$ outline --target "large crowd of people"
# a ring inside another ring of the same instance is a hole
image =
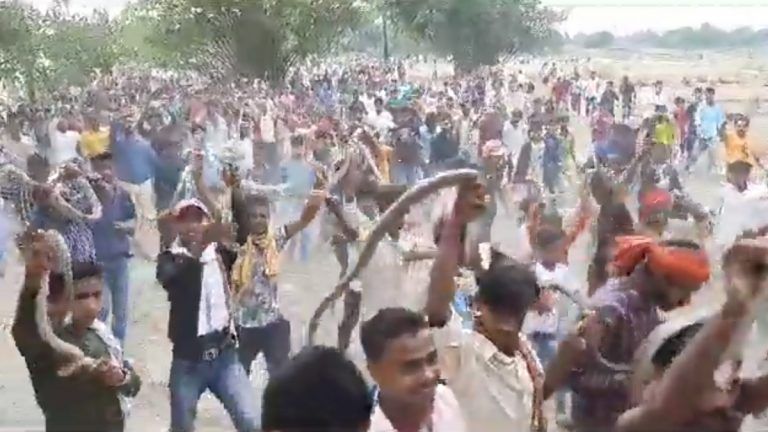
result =
[[[222,85],[195,75],[126,70],[96,78],[89,88],[53,94],[43,102],[16,104],[4,112],[0,191],[9,222],[0,227],[0,238],[19,247],[26,271],[12,332],[49,431],[124,431],[132,398],[141,394],[141,378],[124,347],[131,333],[132,260],[155,263],[157,284],[168,296],[170,426],[171,431],[193,431],[200,395],[209,390],[222,404],[237,431],[453,432],[472,431],[737,431],[746,417],[768,409],[768,377],[744,378],[741,374],[744,334],[756,318],[768,276],[768,219],[761,218],[768,193],[752,172],[764,169],[749,132],[750,117],[723,109],[713,87],[694,87],[682,95],[658,81],[649,86],[621,77],[603,76],[580,62],[525,60],[443,77],[416,73],[413,63],[349,59],[295,68],[279,84],[236,78]],[[324,317],[318,304],[302,305],[310,319],[310,347],[296,346],[293,334],[306,332],[305,323],[292,321],[280,304],[284,262],[306,270],[316,254],[332,255],[338,266],[310,276],[316,283],[291,289],[318,292],[344,309],[341,317]],[[701,178],[723,180],[719,208],[698,203],[687,189]],[[675,316],[703,291],[724,294],[708,317]],[[266,362],[266,390],[257,396],[249,377],[260,354]],[[332,329],[335,341],[313,337],[317,326]],[[576,133],[576,125],[587,125],[588,138]],[[343,281],[325,287],[319,280]],[[574,256],[591,257],[584,266]]]

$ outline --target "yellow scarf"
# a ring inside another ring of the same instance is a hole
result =
[[[267,278],[272,280],[279,275],[280,256],[273,232],[270,229],[267,233],[258,236],[250,235],[245,244],[241,249],[235,262],[232,269],[232,282],[235,292],[238,293],[244,288],[248,287],[252,282],[254,264],[259,257],[263,255],[264,263],[264,272]]]

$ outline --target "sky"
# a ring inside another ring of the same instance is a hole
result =
[[[743,26],[758,28],[768,28],[768,0],[542,0],[543,4],[569,11],[568,18],[561,26],[561,30],[572,35],[582,32],[587,33],[606,30],[618,35],[624,35],[644,30],[663,31],[686,26],[697,27],[707,22],[718,27],[728,30]],[[91,10],[95,7],[104,7],[111,13],[118,13],[130,0],[70,0],[72,9],[79,12]],[[27,0],[39,7],[44,8],[52,4],[54,0]]]

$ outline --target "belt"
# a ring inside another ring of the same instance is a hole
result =
[[[235,346],[235,340],[233,335],[228,332],[224,332],[215,335],[215,341],[211,341],[210,343],[203,343],[202,350],[201,359],[205,361],[212,361],[218,358],[226,350]]]

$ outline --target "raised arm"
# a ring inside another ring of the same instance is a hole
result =
[[[304,229],[313,221],[328,196],[324,191],[313,190],[310,195],[300,215],[299,219],[286,225],[285,230],[286,238],[289,239],[299,232]]]

